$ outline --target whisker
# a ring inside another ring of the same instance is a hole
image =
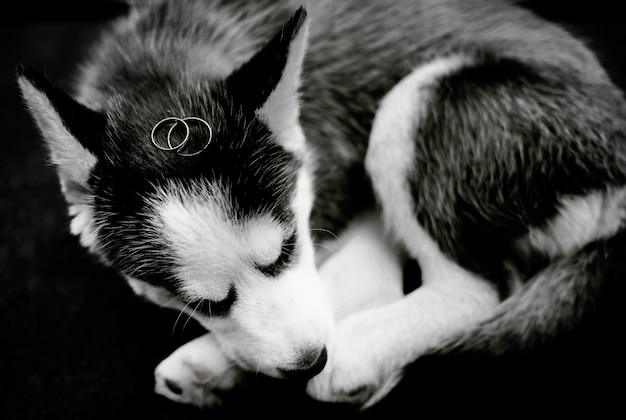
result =
[[[174,323],[174,325],[172,331],[172,335],[174,335],[177,325],[182,315],[185,311],[189,304],[189,303],[190,302],[186,303],[179,313]],[[183,328],[184,330],[184,327]]]
[[[185,323],[182,328],[182,330],[183,332],[189,322],[193,317],[193,316],[201,305],[203,304],[203,300],[199,300],[197,305],[195,307],[191,313],[188,317]]]
[[[328,246],[323,244],[313,243],[313,246],[317,246],[325,249],[331,252],[334,251]]]
[[[258,376],[261,368],[262,362],[263,361],[259,361],[259,363],[258,363],[255,371],[255,375]]]
[[[338,236],[330,230],[322,228],[311,228],[310,231],[314,231],[326,233],[330,235],[336,239],[338,239]]]

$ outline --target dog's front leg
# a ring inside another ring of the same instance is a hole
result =
[[[497,293],[485,282],[455,266],[451,265],[440,270],[432,272],[427,268],[423,273],[423,285],[401,299],[386,305],[354,313],[339,321],[325,370],[308,383],[307,392],[316,400],[352,403],[366,407],[375,403],[387,394],[400,378],[402,369],[432,348],[439,345],[456,335],[476,325],[490,315],[498,300]]]
[[[191,341],[180,347],[158,365],[155,371],[155,392],[176,402],[190,404],[200,407],[213,407],[221,405],[222,401],[218,394],[233,390],[240,384],[244,377],[243,371],[226,357],[220,349],[211,333],[207,333]]]
[[[380,380],[373,378],[367,378],[367,373],[375,373],[366,369],[361,372],[359,365],[365,360],[369,340],[376,342],[377,338],[366,331],[371,324],[379,323],[378,327],[383,331],[395,328],[392,324],[386,325],[378,314],[389,305],[403,299],[403,260],[397,247],[392,244],[385,231],[379,213],[373,212],[362,215],[353,221],[342,234],[338,241],[328,245],[332,250],[332,255],[322,263],[319,272],[327,292],[339,328],[329,353],[329,363],[322,373],[311,381],[308,388],[309,394],[319,400],[357,402],[366,395],[359,396],[359,384],[369,384]],[[369,356],[378,356],[375,352]]]

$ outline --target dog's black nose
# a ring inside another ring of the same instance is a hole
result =
[[[321,350],[317,349],[308,349],[303,351],[301,356],[297,363],[295,363],[290,369],[280,369],[283,374],[290,379],[301,380],[306,380],[310,379],[322,371],[327,361],[327,351],[325,346]]]

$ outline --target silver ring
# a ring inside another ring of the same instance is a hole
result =
[[[187,157],[197,155],[206,149],[210,143],[213,135],[211,127],[207,121],[198,117],[190,117],[182,118],[170,116],[162,119],[153,126],[151,133],[151,140],[154,145],[161,150],[166,151],[175,151],[178,155]],[[200,149],[191,153],[181,152],[190,139],[190,129],[187,121],[196,121],[202,123],[207,127],[209,135],[207,140],[203,147]],[[172,134],[180,122],[185,126],[185,135],[182,141],[176,145],[172,145]],[[159,143],[156,138],[155,135],[158,130],[168,122],[172,125],[168,128],[166,140],[167,147]]]

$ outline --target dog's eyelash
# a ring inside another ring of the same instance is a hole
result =
[[[275,277],[292,261],[296,251],[297,239],[296,232],[295,232],[287,238],[283,243],[281,249],[281,253],[275,261],[269,264],[256,264],[255,267],[264,274],[271,277]]]
[[[227,295],[224,299],[218,301],[206,299],[197,300],[189,302],[189,306],[197,308],[195,311],[204,315],[212,317],[221,316],[225,316],[233,305],[238,297],[234,286],[231,286]]]

